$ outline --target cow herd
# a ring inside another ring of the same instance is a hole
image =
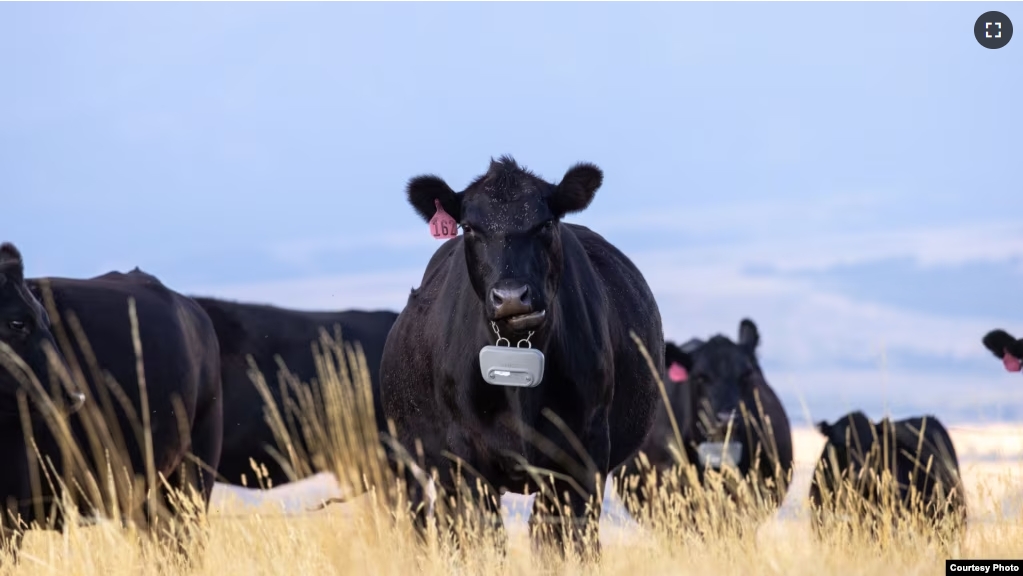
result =
[[[155,500],[176,511],[160,475],[195,488],[205,507],[215,480],[242,485],[257,461],[275,486],[292,479],[271,452],[276,439],[265,417],[266,402],[252,382],[250,361],[266,377],[273,402],[282,403],[278,361],[304,383],[318,376],[309,343],[338,326],[345,340],[361,344],[369,373],[377,429],[393,442],[387,452],[404,484],[420,530],[438,510],[430,488],[450,495],[443,513],[502,529],[499,496],[506,492],[537,493],[529,523],[538,543],[565,545],[592,556],[600,550],[584,531],[599,514],[603,479],[615,475],[635,518],[653,500],[663,497],[666,480],[679,461],[693,464],[692,484],[730,470],[776,508],[785,497],[793,474],[793,443],[788,416],[758,362],[759,331],[753,320],[741,319],[736,340],[723,335],[677,343],[665,340],[658,304],[641,271],[616,247],[587,227],[562,222],[563,216],[586,209],[602,182],[602,170],[586,162],[572,167],[554,185],[503,156],[458,193],[436,175],[419,176],[408,181],[407,200],[441,243],[402,311],[307,312],[179,294],[139,269],[87,279],[25,278],[23,257],[11,243],[0,246],[0,421],[5,469],[0,474],[4,536],[15,545],[31,522],[61,528],[64,514],[50,512],[58,492],[36,463],[42,455],[58,478],[68,466],[99,467],[97,454],[117,453],[132,470],[146,470],[147,519]],[[875,422],[859,411],[817,425],[826,442],[809,491],[817,529],[842,516],[833,496],[850,484],[866,503],[860,516],[876,531],[880,493],[876,479],[888,474],[897,481],[895,506],[918,504],[927,517],[965,523],[966,511],[956,455],[947,431],[934,416]],[[1011,370],[1020,371],[1023,343],[998,329],[985,336],[982,343]],[[87,445],[99,427],[103,440],[84,456],[69,459],[62,437]],[[399,461],[394,445],[415,456],[415,464]],[[99,420],[82,418],[86,406],[99,406]],[[146,435],[115,434],[142,424]],[[423,483],[423,469],[433,473],[431,487]]]

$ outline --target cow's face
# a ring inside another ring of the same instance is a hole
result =
[[[47,348],[51,349],[53,360],[63,362],[50,329],[50,322],[46,311],[29,289],[24,280],[24,269],[20,253],[11,243],[0,244],[0,342],[7,346],[0,346],[0,379],[0,392],[5,398],[1,401],[6,403],[12,400],[14,391],[24,388],[26,375],[24,368],[28,368],[44,387],[49,390],[50,362],[47,355]],[[10,351],[24,362],[24,366],[11,357]],[[7,413],[12,406],[4,406],[1,410]]]
[[[737,343],[724,336],[718,335],[705,342],[694,339],[681,347],[667,346],[665,359],[670,373],[672,364],[678,364],[688,373],[687,385],[691,387],[698,428],[708,435],[714,435],[726,430],[729,423],[734,427],[743,425],[740,405],[744,398],[753,398],[753,390],[765,382],[755,355],[759,337],[756,326],[752,321],[744,319],[740,325],[740,337]],[[759,407],[747,404],[746,410],[750,417],[759,417]]]
[[[545,181],[517,165],[510,157],[492,161],[488,172],[471,183],[464,191],[456,193],[442,180],[434,176],[422,176],[412,179],[408,185],[408,200],[427,222],[436,212],[435,201],[458,222],[463,231],[465,262],[472,286],[484,309],[485,322],[496,321],[502,336],[521,335],[540,329],[547,322],[563,270],[562,229],[560,219],[566,214],[582,210],[588,206],[602,182],[602,172],[591,164],[579,164],[571,168],[557,186]]]

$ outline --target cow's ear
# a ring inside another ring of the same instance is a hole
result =
[[[666,362],[677,362],[688,370],[691,369],[693,364],[691,355],[683,350],[672,342],[665,342],[665,358]]]
[[[670,381],[679,382],[688,380],[688,374],[691,370],[693,366],[692,356],[682,350],[672,342],[665,342],[665,364]]]
[[[22,257],[19,251],[12,243],[5,243],[0,244],[0,274],[16,282],[22,282],[24,271]]]
[[[591,202],[602,183],[603,173],[596,165],[589,163],[578,163],[569,169],[548,199],[548,205],[556,217],[560,218],[566,214],[584,210]]]
[[[1002,359],[1006,352],[1011,350],[1017,344],[1016,339],[1002,329],[997,329],[990,332],[984,336],[982,341],[984,346],[997,358]]]
[[[748,318],[744,318],[740,323],[739,330],[739,345],[745,348],[750,354],[754,353],[759,344],[760,337],[758,329],[754,322]]]
[[[830,424],[824,420],[820,420],[816,425],[817,430],[826,437],[830,438],[832,428]]]
[[[436,212],[436,203],[439,202],[443,210],[457,222],[461,221],[461,205],[463,194],[454,192],[443,179],[433,175],[422,175],[410,179],[407,185],[407,195],[408,201],[414,209],[426,222],[430,222]]]

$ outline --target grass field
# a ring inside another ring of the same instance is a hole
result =
[[[796,473],[784,505],[752,535],[741,539],[731,535],[701,539],[686,530],[644,528],[630,520],[615,496],[607,495],[600,525],[603,554],[597,566],[532,550],[525,526],[528,497],[506,494],[503,501],[509,536],[508,553],[503,558],[491,544],[472,545],[457,553],[444,546],[421,547],[404,528],[393,525],[389,511],[375,504],[371,493],[317,510],[309,510],[325,498],[340,492],[332,475],[321,474],[296,483],[264,491],[217,485],[208,519],[209,537],[201,562],[190,566],[164,548],[108,522],[69,529],[64,533],[33,531],[26,538],[18,565],[5,558],[0,573],[114,576],[144,574],[282,574],[395,575],[488,574],[743,574],[842,574],[936,574],[943,570],[945,557],[1023,558],[1023,427],[999,426],[949,427],[960,458],[970,512],[970,525],[963,541],[948,551],[907,532],[882,547],[856,535],[819,543],[812,536],[805,507],[811,468],[821,452],[823,439],[812,427],[795,428]],[[353,409],[357,395],[329,394],[317,396],[323,403],[317,423],[349,431],[323,435],[329,445],[342,446],[352,427],[329,424],[344,419],[341,404]],[[343,388],[349,380],[346,373],[329,371],[323,382]],[[332,461],[335,470],[345,466],[340,456]]]
[[[337,490],[332,478],[324,475],[268,491],[247,490],[217,485],[210,517],[211,536],[204,564],[193,569],[177,564],[174,557],[150,546],[141,546],[113,525],[76,528],[65,534],[34,532],[26,540],[22,562],[18,567],[6,566],[3,573],[114,576],[124,574],[337,574],[532,574],[538,571],[563,574],[702,574],[936,574],[943,569],[944,553],[911,540],[883,551],[866,543],[818,544],[812,539],[803,509],[810,468],[822,445],[814,429],[795,430],[798,471],[783,510],[761,528],[755,540],[720,539],[704,542],[682,535],[673,541],[664,534],[653,534],[609,509],[600,523],[604,555],[598,568],[537,558],[531,549],[522,520],[512,513],[522,507],[525,496],[504,497],[509,524],[509,552],[502,564],[492,549],[473,550],[466,562],[452,554],[422,552],[408,536],[376,528],[369,495],[313,512],[301,511]],[[1023,428],[993,427],[952,428],[952,435],[961,456],[971,515],[967,536],[956,557],[1023,558],[1023,500],[1023,467],[1019,457]]]

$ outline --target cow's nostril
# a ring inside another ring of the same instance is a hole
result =
[[[504,299],[501,295],[497,289],[491,291],[491,300],[495,306],[500,306],[504,301]]]

